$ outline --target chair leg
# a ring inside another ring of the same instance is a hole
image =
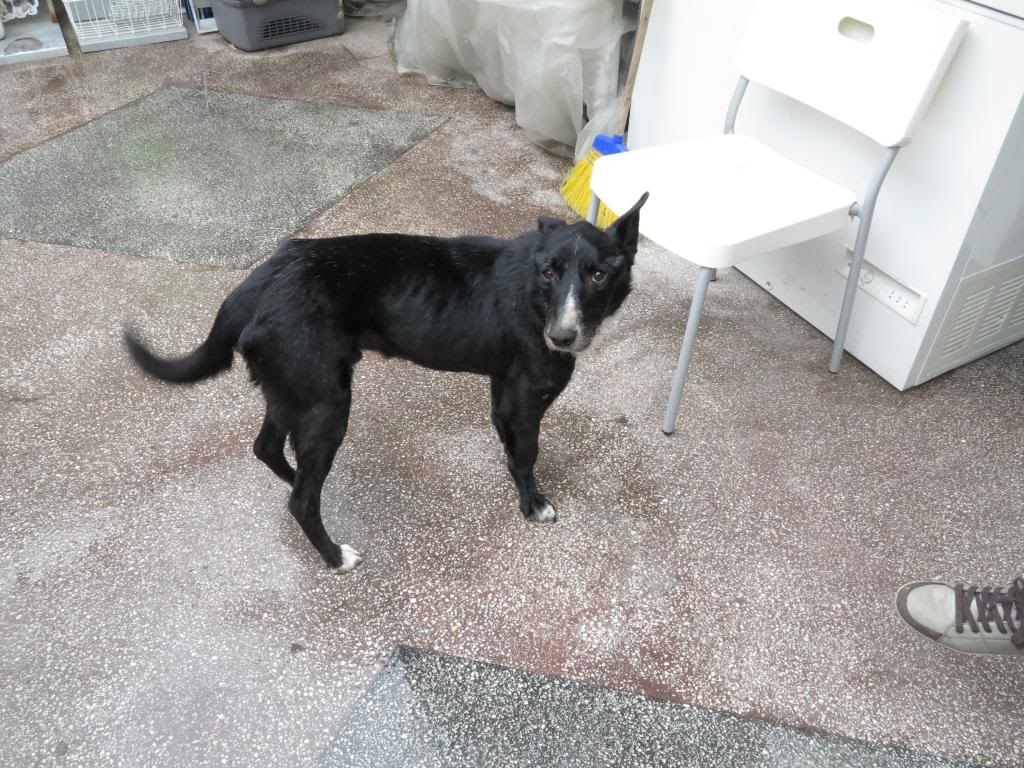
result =
[[[720,271],[716,268],[712,270],[712,274],[710,280],[713,282],[717,282],[719,278],[719,274],[717,273]]]
[[[600,200],[596,194],[592,192],[586,220],[590,223],[596,226],[600,204]]]
[[[661,431],[670,436],[674,431],[690,360],[706,295],[715,270],[704,266],[699,274],[690,308],[681,349],[675,373],[668,406]]]
[[[871,221],[869,216],[860,221],[853,255],[851,262],[835,336],[829,367],[830,372],[837,373],[841,363],[849,324],[862,270],[868,234],[870,229]]]
[[[851,210],[851,215],[857,216],[860,220],[857,237],[837,327],[829,368],[832,373],[838,373],[845,345],[845,341],[858,286],[876,202],[883,182],[901,148],[894,146],[888,148],[882,161],[871,180],[861,203],[855,204]]]

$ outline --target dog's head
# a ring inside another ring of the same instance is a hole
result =
[[[639,212],[649,196],[646,192],[632,208],[616,220],[607,230],[603,231],[586,222],[570,225],[557,218],[540,218],[539,223],[540,237],[539,246],[535,253],[536,281],[545,309],[544,337],[549,349],[574,355],[588,348],[603,320],[617,311],[631,290],[631,270],[636,252],[639,230]]]

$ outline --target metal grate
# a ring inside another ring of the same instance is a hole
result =
[[[322,29],[322,25],[316,21],[307,17],[283,17],[266,23],[262,29],[262,39],[269,39],[289,36]]]

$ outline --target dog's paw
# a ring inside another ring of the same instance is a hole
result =
[[[340,545],[340,563],[332,567],[333,571],[338,574],[343,574],[348,573],[356,569],[362,562],[362,558],[359,552],[347,544]]]
[[[552,523],[557,521],[557,514],[550,502],[544,501],[544,502],[532,508],[531,512],[526,518],[529,522],[546,523]]]

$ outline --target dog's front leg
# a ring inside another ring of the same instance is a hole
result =
[[[535,522],[555,522],[557,517],[554,507],[537,487],[534,470],[537,457],[540,423],[548,405],[554,397],[522,386],[519,382],[513,383],[492,380],[492,421],[506,449],[509,469],[520,495],[520,507],[525,519]]]

